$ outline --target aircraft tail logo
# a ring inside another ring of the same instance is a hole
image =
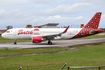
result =
[[[99,29],[98,29],[101,16],[102,12],[97,12],[90,20],[81,30],[77,35],[72,38],[76,38],[83,37],[87,36],[92,35],[103,32],[103,30]]]
[[[87,24],[87,25],[84,26],[84,28],[94,29],[98,29],[99,24],[102,12],[97,12],[90,20]]]

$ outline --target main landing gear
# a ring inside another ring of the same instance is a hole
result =
[[[17,42],[16,38],[14,44],[17,44],[16,40]]]
[[[52,43],[49,39],[48,44],[51,45],[52,45]]]

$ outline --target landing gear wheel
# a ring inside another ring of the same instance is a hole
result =
[[[15,41],[14,44],[17,44]]]
[[[52,45],[52,43],[49,39],[48,44],[51,45]]]
[[[15,40],[14,44],[17,44],[16,39]]]

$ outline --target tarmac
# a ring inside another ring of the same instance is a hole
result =
[[[46,48],[59,47],[66,47],[70,46],[68,47],[72,46],[83,45],[91,44],[100,43],[105,43],[105,38],[96,38],[92,39],[78,39],[64,40],[56,40],[52,41],[53,44],[52,45],[48,45],[47,42],[47,41],[40,43],[36,44],[31,42],[17,42],[17,44],[15,45],[12,43],[0,43],[0,49],[22,49],[35,48]]]

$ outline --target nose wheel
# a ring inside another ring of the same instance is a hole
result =
[[[17,42],[16,38],[14,44],[17,44],[16,40]]]
[[[51,45],[52,45],[52,43],[49,39],[48,44]]]

